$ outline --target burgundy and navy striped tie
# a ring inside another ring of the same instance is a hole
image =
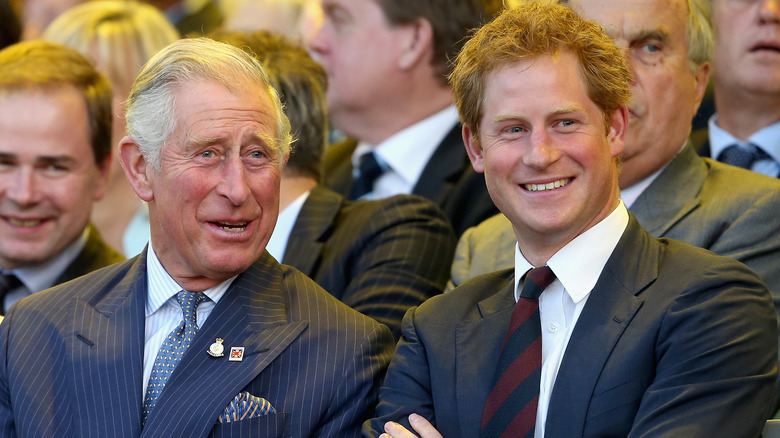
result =
[[[535,426],[540,384],[542,352],[541,323],[539,313],[538,298],[547,286],[554,280],[555,276],[548,266],[530,270],[526,276],[522,291],[513,311],[509,328],[504,343],[495,374],[493,387],[488,397],[483,411],[480,438],[497,437],[533,437]]]

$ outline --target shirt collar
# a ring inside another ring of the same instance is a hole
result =
[[[48,288],[54,286],[56,281],[68,267],[80,254],[87,242],[89,233],[89,225],[75,241],[50,260],[38,265],[21,267],[13,270],[12,271],[32,294]]]
[[[265,249],[278,261],[281,262],[284,256],[291,232],[294,227],[303,205],[309,196],[310,191],[306,191],[297,198],[280,212],[277,221],[270,239]]]
[[[628,211],[621,200],[613,212],[601,221],[570,241],[550,258],[547,263],[573,301],[577,303],[586,297],[594,287],[603,269],[626,228],[629,220]],[[515,253],[515,299],[518,300],[518,284],[523,275],[533,267],[525,258],[516,244]]]
[[[717,113],[709,119],[708,124],[711,158],[716,159],[725,148],[734,144],[743,145],[752,144],[760,148],[765,152],[776,162],[780,163],[780,122],[777,122],[761,129],[753,134],[745,141],[741,141],[725,130],[719,127],[717,120]]]
[[[430,158],[438,146],[459,120],[458,112],[454,106],[450,106],[396,133],[378,145],[374,146],[360,141],[353,154],[352,161],[354,170],[359,167],[360,157],[366,153],[372,151],[380,157],[382,162],[399,175],[411,186],[414,186],[422,173]]]
[[[150,240],[147,251],[147,293],[146,318],[154,313],[173,296],[183,289],[167,272],[157,257]],[[237,276],[234,276],[211,288],[204,290],[203,293],[216,304],[222,297]]]

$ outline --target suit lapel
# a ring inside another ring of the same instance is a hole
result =
[[[337,216],[341,209],[344,198],[337,194],[318,185],[311,192],[301,209],[290,235],[283,259],[283,263],[295,267],[311,278],[317,277],[315,271],[322,256],[322,250],[330,232],[335,226]]]
[[[702,201],[699,195],[707,174],[707,166],[697,154],[689,143],[667,166],[664,170],[639,197],[631,207],[631,211],[643,227],[654,236],[659,237],[665,235],[671,227],[698,207]]]
[[[614,347],[641,306],[643,301],[638,295],[658,277],[659,246],[652,237],[640,227],[632,215],[628,226],[589,297],[573,331],[563,358],[551,396],[546,424],[546,437],[561,437],[582,436],[588,407],[598,379]]]
[[[456,386],[457,410],[462,436],[478,436],[482,415],[482,409],[475,409],[475,406],[483,406],[493,384],[494,372],[506,332],[508,328],[515,302],[513,293],[514,283],[512,275],[502,284],[499,292],[478,303],[480,318],[461,323],[456,329]]]
[[[282,288],[282,280],[278,264],[265,252],[262,258],[237,278],[214,309],[173,373],[149,418],[143,431],[143,436],[182,436],[195,437],[208,435],[220,414],[231,400],[276,358],[302,333],[308,324],[303,321],[289,323]],[[224,339],[225,357],[214,358],[207,354],[209,347],[218,338]],[[245,347],[243,361],[228,361],[230,347]],[[172,418],[181,419],[177,423]]]
[[[77,297],[74,309],[72,346],[74,385],[78,392],[78,400],[88,400],[92,413],[82,418],[112,418],[114,429],[126,431],[129,436],[139,436],[142,399],[142,383],[146,288],[145,251],[136,260],[124,278],[116,285],[107,290],[105,294],[89,302]],[[82,424],[81,429],[91,430],[89,424]]]
[[[458,122],[451,130],[437,148],[425,167],[417,183],[413,189],[412,193],[429,199],[441,206],[463,171],[464,161],[468,160],[462,139],[461,126]]]

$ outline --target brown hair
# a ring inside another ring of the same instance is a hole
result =
[[[500,67],[544,55],[553,55],[565,51],[576,55],[589,97],[601,110],[604,115],[606,130],[613,112],[628,103],[630,99],[630,74],[623,55],[598,24],[584,19],[571,9],[564,6],[529,2],[507,11],[475,33],[457,57],[454,70],[450,76],[456,103],[462,121],[478,139],[479,124],[484,113],[483,102],[486,76],[491,72]]]
[[[0,51],[0,93],[12,93],[22,90],[46,90],[57,87],[74,86],[83,94],[86,104],[95,163],[102,166],[111,155],[112,93],[110,82],[93,67],[91,63],[74,49],[58,43],[38,40],[14,44]]]

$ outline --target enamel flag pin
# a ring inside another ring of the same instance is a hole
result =
[[[242,361],[243,359],[244,351],[244,347],[231,347],[229,358],[229,361]]]
[[[207,351],[209,355],[216,358],[224,356],[224,352],[223,339],[221,338],[216,338],[216,342],[211,344],[208,351]]]

